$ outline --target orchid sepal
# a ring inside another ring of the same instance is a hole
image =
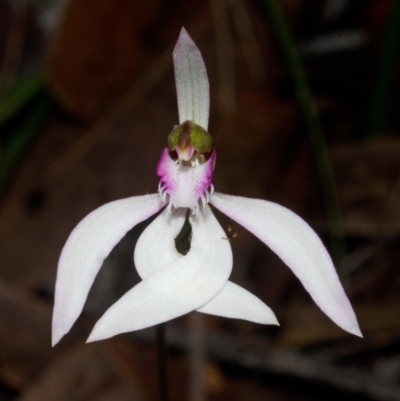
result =
[[[210,200],[212,205],[252,233],[274,251],[299,279],[321,310],[342,329],[357,336],[362,337],[355,314],[341,284],[330,256],[316,233],[302,218],[286,208],[275,203],[263,200],[227,195],[215,192]]]
[[[132,227],[159,211],[165,204],[158,194],[153,194],[124,199],[108,203],[93,211],[82,220],[71,233],[62,251],[58,264],[52,324],[52,342],[53,346],[69,331],[81,312],[92,284],[104,260],[113,248]]]
[[[181,125],[184,121],[192,121],[206,130],[208,129],[209,110],[210,106],[209,83],[206,68],[201,53],[192,39],[184,28],[182,28],[176,45],[173,52],[174,68],[178,102],[179,121]]]

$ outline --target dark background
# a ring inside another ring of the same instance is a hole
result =
[[[293,274],[274,254],[249,233],[233,224],[237,236],[231,241],[234,254],[233,281],[252,291],[274,310],[282,327],[269,327],[192,313],[167,324],[168,374],[170,400],[335,400],[340,397],[355,400],[400,400],[400,252],[399,247],[400,219],[399,60],[400,2],[385,0],[213,0],[209,1],[155,0],[30,0],[0,0],[0,400],[82,400],[158,400],[158,388],[153,328],[88,345],[83,345],[96,319],[138,280],[132,261],[134,244],[146,224],[134,228],[110,254],[93,286],[84,313],[72,330],[53,350],[50,345],[51,316],[57,261],[69,233],[86,214],[108,201],[157,191],[155,166],[172,126],[178,122],[171,52],[183,25],[203,53],[211,85],[210,133],[214,136],[218,157],[213,182],[217,191],[278,202],[302,216],[317,231],[332,254],[365,338],[361,340],[337,328],[316,306]],[[216,213],[226,230],[230,221]]]

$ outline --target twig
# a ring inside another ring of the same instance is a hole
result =
[[[156,326],[156,339],[157,359],[158,373],[159,377],[159,381],[160,401],[168,401],[168,389],[167,378],[166,357],[165,334],[165,323]]]
[[[309,355],[295,351],[262,351],[265,347],[265,341],[253,339],[252,348],[243,348],[232,335],[218,334],[214,333],[205,339],[205,347],[206,355],[216,360],[259,372],[296,378],[310,382],[324,384],[353,394],[366,395],[374,400],[385,401],[400,401],[400,387],[398,383],[390,382],[382,378],[374,378],[373,371],[367,372],[356,367],[338,366],[334,364],[330,355],[325,352]],[[174,327],[170,327],[167,338],[168,347],[186,351],[189,346],[189,337],[187,331]],[[139,341],[147,342],[151,341],[152,331],[143,331],[132,333],[131,337]]]
[[[189,353],[190,375],[189,392],[189,401],[204,401],[206,393],[205,384],[205,359],[204,336],[204,315],[194,312],[188,316],[189,322],[189,340],[190,344]]]

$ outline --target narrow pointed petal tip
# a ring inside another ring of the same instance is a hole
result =
[[[54,329],[52,329],[52,333],[51,344],[53,348],[61,339],[67,332],[68,331],[58,331]]]
[[[86,341],[86,344],[94,342],[103,340],[111,337],[112,336],[106,337],[108,336],[101,336],[100,331],[96,332],[92,331]]]
[[[52,324],[52,345],[56,345],[65,334],[69,331],[81,312],[92,284],[104,260],[113,248],[129,230],[161,209],[165,205],[158,194],[152,194],[124,199],[106,204],[87,215],[76,227],[70,235],[62,251],[58,266]]]
[[[228,281],[224,287],[214,298],[197,310],[199,312],[215,315],[228,318],[247,320],[255,323],[273,325],[279,325],[276,317],[273,312],[265,303],[245,289],[233,283]]]
[[[177,42],[173,52],[173,56],[179,115],[179,120],[181,124],[186,121],[192,121],[199,125],[206,130],[208,129],[209,109],[210,105],[209,88],[209,83],[205,65],[200,51],[192,39],[184,28],[182,28]]]
[[[246,198],[215,193],[210,200],[211,204],[252,233],[274,251],[298,278],[315,302],[326,315],[342,329],[357,336],[362,337],[358,324],[356,316],[340,282],[334,266],[330,257],[319,237],[307,223],[297,215],[286,208],[274,203],[263,200]]]
[[[362,334],[358,324],[357,324],[353,326],[348,328],[349,329],[345,329],[348,333],[352,334],[361,338],[364,338]]]

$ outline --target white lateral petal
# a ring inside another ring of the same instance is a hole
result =
[[[177,251],[175,245],[175,239],[181,230],[185,220],[187,209],[180,208],[176,210],[172,209],[170,214],[166,208],[143,232],[137,242],[134,253],[134,262],[138,273],[141,278],[145,279],[149,277],[159,270],[169,265],[184,256]]]
[[[201,54],[198,48],[185,29],[183,27],[173,52],[173,57],[178,103],[179,119],[180,123],[190,120],[207,130],[208,129],[209,109],[209,83],[205,65]]]
[[[208,303],[197,309],[198,312],[210,314],[224,317],[247,320],[255,323],[277,325],[279,324],[273,312],[265,303],[245,289],[229,281],[228,281],[221,291],[211,300]]]
[[[142,279],[146,279],[159,270],[164,268],[171,263],[183,257],[185,257],[176,250],[174,240],[180,231],[184,223],[186,212],[185,208],[171,211],[171,214],[165,209],[144,231],[137,242],[134,254],[135,265],[138,272]],[[214,298],[197,310],[200,312],[230,318],[242,319],[263,324],[278,324],[277,320],[271,309],[258,298],[246,290],[233,283],[228,281],[219,293]]]
[[[52,326],[52,342],[53,346],[68,332],[75,321],[79,316],[82,310],[91,286],[104,260],[113,248],[131,228],[157,212],[165,205],[158,194],[153,194],[124,199],[108,203],[87,215],[75,228],[71,233],[62,251],[58,265]]]
[[[267,201],[226,195],[219,193],[215,193],[211,198],[211,204],[252,233],[273,250],[292,270],[317,304],[336,324],[346,331],[358,336],[362,336],[352,307],[343,289],[331,259],[327,251],[318,236],[306,222],[293,212],[277,204]]]
[[[192,223],[193,230],[191,248],[188,254],[172,263],[138,284],[107,310],[101,319],[96,324],[88,340],[90,342],[108,338],[121,333],[142,329],[170,320],[194,310],[207,302],[219,292],[228,280],[232,267],[232,252],[228,241],[221,239],[225,234],[208,206]]]

